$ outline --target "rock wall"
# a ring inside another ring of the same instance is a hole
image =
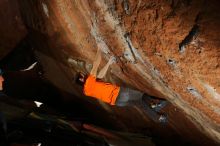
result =
[[[2,58],[6,56],[19,42],[20,41],[24,38],[27,33],[26,27],[24,26],[23,21],[21,17],[19,6],[18,2],[16,0],[12,2],[11,2],[7,0],[1,0],[0,3],[0,20],[1,18],[0,25],[0,48],[0,58]]]
[[[33,32],[37,31],[44,36],[40,41],[44,47],[38,47],[39,51],[46,55],[50,54],[63,70],[68,79],[65,82],[70,82],[73,75],[78,71],[89,72],[91,68],[97,48],[102,48],[102,67],[113,54],[117,59],[117,63],[113,65],[106,78],[106,80],[122,85],[126,85],[135,88],[152,95],[165,98],[184,111],[188,116],[200,130],[220,143],[220,132],[219,128],[220,118],[219,112],[220,104],[220,83],[219,74],[220,70],[219,65],[220,48],[219,31],[220,21],[219,4],[219,0],[152,0],[93,0],[95,1],[85,0],[80,1],[74,0],[24,0],[20,3],[20,9],[25,23]],[[63,84],[58,81],[54,81],[57,77],[48,75],[49,79],[62,88]],[[77,94],[79,90],[75,87],[73,91]]]

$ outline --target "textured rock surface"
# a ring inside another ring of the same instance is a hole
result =
[[[62,73],[54,74],[54,70],[61,70],[51,67],[47,77],[59,87],[79,95],[79,88],[71,84],[72,76],[78,71],[89,72],[96,51],[99,46],[102,49],[103,65],[112,54],[117,58],[117,64],[113,65],[106,78],[106,80],[117,83],[121,85],[127,85],[138,89],[152,95],[167,99],[176,106],[186,113],[186,117],[190,119],[200,131],[219,142],[220,142],[220,132],[219,128],[220,120],[219,110],[220,106],[220,83],[219,74],[220,70],[219,65],[220,48],[219,31],[220,22],[219,1],[217,0],[152,0],[96,0],[92,1],[86,0],[81,1],[65,0],[24,0],[19,3],[23,18],[27,26],[33,30],[34,38],[36,44],[40,42],[42,44],[37,48],[39,59],[44,60],[46,69],[50,60],[44,59],[44,55],[51,56],[56,65],[62,69]],[[65,76],[65,79],[58,79],[57,77]],[[175,126],[178,130],[178,123],[174,123]]]
[[[0,14],[1,18],[0,25],[0,48],[0,58],[1,58],[7,55],[19,42],[22,38],[26,35],[27,31],[24,25],[20,14],[19,5],[17,1],[13,1],[13,3],[7,0],[1,0],[0,3]]]

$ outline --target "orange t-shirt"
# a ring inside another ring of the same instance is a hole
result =
[[[89,75],[84,85],[84,94],[87,96],[93,97],[99,99],[112,105],[114,105],[117,97],[119,93],[120,87],[112,84],[111,83],[107,83],[98,81],[96,81],[96,77]]]

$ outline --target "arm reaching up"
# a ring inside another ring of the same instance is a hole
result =
[[[104,78],[104,77],[106,74],[110,65],[115,62],[115,57],[113,56],[111,56],[107,64],[102,68],[97,77],[97,78],[101,79]]]
[[[92,70],[90,71],[90,75],[92,75],[96,77],[97,75],[98,68],[100,64],[101,60],[101,49],[98,48],[95,58],[95,61],[94,59]]]

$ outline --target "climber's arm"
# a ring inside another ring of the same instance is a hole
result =
[[[96,77],[97,75],[98,68],[100,64],[101,60],[101,49],[98,48],[95,58],[95,61],[94,59],[92,70],[90,71],[90,75],[92,75]]]
[[[104,78],[104,77],[106,74],[110,65],[115,62],[115,58],[116,57],[112,56],[111,57],[106,65],[102,68],[97,77],[98,78],[100,79]]]

